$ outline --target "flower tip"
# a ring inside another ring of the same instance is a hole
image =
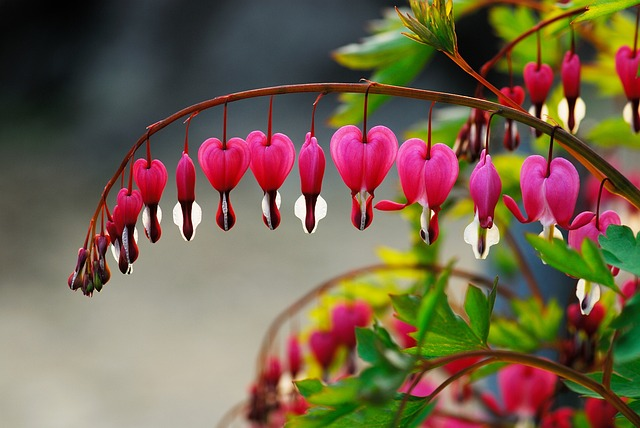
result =
[[[200,224],[202,217],[202,211],[198,203],[194,201],[192,202],[184,202],[186,203],[179,202],[174,206],[173,213],[173,218],[174,222],[178,227],[182,236],[185,241],[191,241],[195,236],[197,226]]]
[[[294,207],[294,215],[301,220],[303,229],[308,234],[314,233],[320,220],[326,217],[327,211],[327,202],[319,195],[315,196],[309,195],[301,195],[296,201]]]

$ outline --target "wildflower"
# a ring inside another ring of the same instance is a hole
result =
[[[303,229],[307,233],[313,233],[317,227],[318,222],[327,215],[327,206],[326,202],[320,195],[326,162],[324,152],[318,143],[316,137],[312,136],[311,132],[308,132],[305,137],[305,141],[300,150],[298,161],[301,183],[301,190],[302,194],[295,203],[294,210],[295,214],[302,222]]]
[[[86,263],[88,256],[88,252],[86,248],[82,247],[78,250],[77,263],[75,269],[69,277],[68,280],[68,285],[71,290],[76,290],[82,287],[84,282],[84,274]]]
[[[185,241],[190,241],[195,235],[196,229],[201,221],[202,212],[200,207],[195,200],[195,189],[196,173],[194,164],[187,152],[183,152],[181,158],[178,163],[176,171],[177,195],[178,202],[175,206],[173,212],[173,218],[174,222],[178,227]]]
[[[338,343],[344,345],[348,348],[354,348],[356,343],[355,331],[356,327],[365,327],[371,322],[372,314],[372,310],[368,303],[361,300],[357,300],[353,302],[342,302],[335,305],[331,312],[332,326],[332,331]]]
[[[247,144],[243,139],[235,137],[224,143],[216,138],[209,138],[202,143],[198,151],[198,161],[205,175],[211,184],[219,193],[219,202],[216,217],[216,223],[223,230],[227,231],[232,228],[236,220],[235,214],[229,198],[231,190],[236,187],[249,166],[250,160],[250,152]]]
[[[561,77],[563,85],[564,97],[558,105],[558,113],[568,130],[572,133],[577,132],[580,122],[585,116],[586,110],[586,106],[584,102],[580,97],[580,83],[581,65],[579,57],[575,52],[570,51],[565,54],[561,68]]]
[[[413,138],[408,140],[400,146],[396,162],[403,191],[407,199],[405,204],[385,200],[376,204],[376,208],[382,210],[398,210],[417,202],[423,207],[422,214],[420,219],[421,225],[420,236],[428,244],[435,242],[439,233],[438,214],[457,179],[459,170],[458,160],[453,150],[445,144],[439,143],[429,147],[422,139]]]
[[[290,373],[292,378],[295,379],[297,375],[300,371],[302,366],[303,360],[302,355],[302,351],[298,337],[295,334],[289,337],[287,344],[287,353],[288,369]]]
[[[615,60],[616,64],[616,70],[621,82],[628,101],[623,111],[623,117],[636,133],[640,132],[640,77],[638,77],[638,71],[640,64],[640,57],[637,50],[633,50],[628,46],[621,46],[617,52]]]
[[[142,196],[144,207],[142,220],[145,233],[149,240],[154,243],[160,239],[161,233],[160,223],[162,218],[162,212],[159,203],[168,178],[167,170],[162,162],[156,159],[149,162],[147,159],[141,158],[134,163],[133,170],[133,177]]]
[[[344,182],[351,191],[352,201],[352,207],[351,220],[353,225],[360,230],[364,230],[370,225],[373,218],[372,202],[375,190],[382,182],[395,160],[398,149],[398,142],[393,132],[388,128],[380,125],[372,128],[368,131],[365,137],[357,126],[347,125],[338,129],[331,138],[330,145],[331,156]]]
[[[516,124],[513,119],[509,119],[507,118],[505,122],[505,131],[503,140],[503,144],[506,149],[512,151],[518,148],[520,144],[520,136]],[[521,86],[515,85],[517,86],[505,87],[501,88],[500,92],[505,96],[498,99],[502,105],[508,105],[505,99],[506,98],[510,99],[517,104],[521,106],[524,101],[525,95],[524,90]]]
[[[498,228],[494,223],[495,209],[501,193],[502,187],[501,180],[496,169],[491,160],[491,156],[483,150],[479,161],[471,174],[469,182],[471,198],[474,202],[474,220],[464,229],[464,238],[465,242],[471,245],[476,259],[485,259],[489,252],[489,248],[499,242],[500,237]]]
[[[616,426],[615,421],[615,417],[618,412],[616,408],[606,400],[590,397],[585,399],[585,412],[590,425],[593,428],[611,428]]]
[[[542,235],[549,239],[556,237],[562,237],[561,233],[555,229],[555,225],[559,225],[565,228],[569,228],[569,222],[575,207],[579,191],[580,180],[576,168],[566,159],[557,157],[549,162],[540,155],[532,155],[525,160],[522,167],[520,177],[520,183],[526,218],[521,213],[514,199],[504,194],[503,198],[505,205],[520,222],[525,223],[540,221],[543,227]]]
[[[309,346],[312,354],[323,370],[323,377],[326,381],[328,374],[328,370],[334,358],[339,345],[332,331],[326,330],[315,330],[309,337]]]
[[[468,119],[459,132],[455,142],[453,149],[457,157],[472,162],[476,161],[484,147],[488,130],[489,122],[489,113],[483,110],[473,108]]]
[[[498,373],[498,385],[504,405],[504,410],[509,414],[514,414],[518,416],[519,422],[523,423],[534,420],[536,416],[544,412],[550,403],[549,401],[553,396],[557,379],[556,375],[544,370],[523,365],[514,364],[501,369]]]
[[[112,221],[107,222],[107,227],[111,240],[113,254],[118,263],[120,271],[127,274],[132,273],[132,265],[138,257],[139,252],[137,244],[137,231],[135,225],[143,204],[142,197],[138,190],[130,190],[127,188],[123,188],[118,192],[117,199],[117,203],[113,210],[112,217]]]
[[[286,135],[279,133],[266,135],[260,131],[253,131],[246,138],[251,154],[250,168],[264,193],[262,204],[263,221],[269,229],[274,230],[279,226],[281,218],[279,210],[281,199],[278,189],[281,187],[292,168],[295,158],[295,148],[291,140]]]
[[[553,83],[553,72],[550,66],[546,64],[534,62],[530,62],[524,66],[524,82],[530,97],[532,103],[531,114],[540,119],[547,114],[547,109],[545,103],[548,93]],[[536,135],[539,136],[538,130]]]
[[[106,234],[102,231],[94,236],[94,246],[95,250],[93,253],[92,262],[93,280],[94,288],[98,291],[100,291],[103,285],[109,281],[111,275],[110,270],[106,262],[106,253],[111,242],[109,235]]]

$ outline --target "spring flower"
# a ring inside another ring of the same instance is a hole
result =
[[[216,223],[223,230],[227,231],[232,228],[236,220],[235,214],[229,198],[231,190],[236,187],[249,166],[250,160],[250,152],[247,144],[243,139],[235,137],[224,143],[216,138],[209,138],[202,143],[198,151],[198,161],[205,175],[211,184],[219,193],[219,202],[216,217]]]
[[[302,367],[303,361],[302,351],[299,339],[296,335],[293,335],[288,338],[287,345],[287,360],[289,373],[291,374],[292,379],[295,379],[297,375],[300,371]]]
[[[196,172],[193,162],[187,153],[184,151],[178,163],[176,171],[177,195],[178,202],[175,206],[173,212],[173,218],[174,222],[178,227],[185,241],[190,241],[195,235],[196,229],[201,221],[202,212],[200,207],[195,200],[195,192]]]
[[[317,330],[312,332],[309,338],[309,346],[314,359],[316,360],[323,370],[323,377],[326,381],[328,374],[328,370],[334,358],[339,345],[332,331]]]
[[[317,139],[308,132],[305,137],[305,141],[300,150],[298,161],[301,183],[301,190],[302,194],[295,203],[294,210],[296,216],[301,220],[303,228],[306,233],[313,233],[317,227],[318,222],[327,215],[327,206],[326,202],[320,195],[326,162],[324,152],[317,142]]]
[[[511,119],[507,118],[505,122],[505,131],[503,140],[503,144],[506,149],[512,151],[518,148],[520,144],[520,136],[515,122]],[[518,85],[510,87],[504,87],[499,90],[505,96],[499,98],[499,102],[503,105],[508,105],[504,98],[507,98],[520,105],[524,102],[525,94],[524,89]]]
[[[94,236],[94,244],[95,250],[92,257],[92,267],[93,277],[92,281],[96,290],[100,291],[103,285],[109,281],[111,274],[106,261],[106,253],[111,242],[109,235],[106,234],[102,231]]]
[[[251,154],[250,168],[264,193],[262,204],[263,221],[269,229],[274,230],[279,226],[281,218],[279,210],[281,198],[278,190],[282,185],[293,166],[295,158],[295,148],[291,140],[286,135],[279,133],[267,136],[262,131],[253,131],[246,138]]]
[[[519,422],[532,421],[538,415],[544,411],[555,391],[557,376],[544,370],[518,364],[514,364],[501,369],[498,373],[498,387],[500,391],[504,406],[504,410],[509,414],[514,414],[518,416]]]
[[[464,231],[464,238],[465,242],[471,245],[476,259],[485,259],[489,252],[489,248],[499,242],[500,236],[498,228],[494,223],[495,212],[495,208],[500,197],[502,187],[502,183],[497,171],[491,160],[491,156],[483,150],[479,161],[471,174],[469,182],[471,198],[474,202],[474,221],[466,227]]]
[[[167,170],[162,162],[156,159],[153,160],[149,163],[147,159],[141,158],[134,163],[133,170],[133,177],[137,186],[140,191],[144,205],[143,215],[142,220],[145,233],[149,240],[154,243],[160,239],[161,233],[160,223],[162,218],[162,212],[159,205],[160,200],[168,178]]]
[[[543,235],[548,239],[562,236],[560,232],[555,229],[556,224],[569,229],[569,222],[574,210],[578,196],[580,183],[578,172],[571,162],[563,158],[556,157],[549,164],[546,159],[538,155],[532,155],[525,160],[522,167],[520,177],[520,183],[526,217],[521,213],[514,199],[506,195],[503,198],[505,205],[520,222],[525,223],[540,221],[543,227]]]
[[[130,274],[132,271],[132,265],[138,257],[139,252],[137,244],[137,231],[135,225],[143,205],[142,197],[139,191],[134,189],[123,188],[118,192],[117,199],[117,203],[112,212],[112,220],[107,222],[107,229],[110,236],[112,247],[112,251],[122,273]]]
[[[548,114],[545,102],[549,91],[553,83],[553,71],[549,65],[534,62],[530,62],[524,66],[524,82],[530,97],[532,103],[531,114],[540,119]],[[535,134],[540,137],[539,130]]]
[[[369,304],[361,300],[357,300],[353,302],[342,302],[335,305],[331,312],[332,326],[332,331],[337,342],[349,348],[354,348],[356,343],[356,338],[355,331],[356,327],[365,327],[371,322],[372,316],[372,310]]]
[[[458,133],[453,149],[457,157],[473,162],[479,158],[480,154],[484,147],[488,130],[490,116],[488,112],[480,109],[473,108],[467,121]]]
[[[347,125],[338,129],[331,138],[330,145],[330,153],[338,171],[344,182],[351,191],[352,203],[351,221],[354,226],[360,230],[364,230],[370,225],[373,218],[372,202],[375,190],[382,182],[395,160],[398,149],[398,143],[394,134],[389,128],[379,125],[370,129],[365,138],[358,127],[351,125]]]
[[[618,412],[616,408],[606,400],[590,397],[585,399],[585,412],[591,428],[611,428],[616,426],[615,419]]]
[[[561,68],[561,77],[563,86],[564,96],[558,106],[558,113],[568,130],[572,133],[577,132],[581,120],[585,117],[586,111],[586,106],[584,102],[580,97],[580,83],[581,65],[579,57],[575,52],[570,51],[565,54]]]
[[[398,210],[417,202],[423,207],[421,218],[421,225],[420,236],[428,244],[435,242],[439,233],[438,214],[457,179],[459,170],[458,160],[453,150],[445,144],[439,143],[429,147],[422,139],[412,138],[403,143],[398,151],[396,163],[402,188],[407,200],[405,204],[385,200],[376,204],[376,208],[382,210]]]
[[[74,270],[68,279],[68,285],[71,290],[76,290],[83,287],[84,282],[85,278],[85,274],[84,274],[86,263],[88,256],[88,252],[86,248],[82,247],[78,250],[77,262]]]
[[[621,46],[615,56],[616,70],[621,82],[626,96],[628,100],[623,112],[623,117],[636,133],[640,132],[640,77],[638,77],[638,71],[640,64],[640,56],[637,50],[633,50],[628,46]]]

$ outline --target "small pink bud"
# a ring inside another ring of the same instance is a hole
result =
[[[334,334],[330,331],[315,330],[309,337],[309,345],[312,354],[316,360],[325,371],[327,370],[333,361],[338,345]]]
[[[483,110],[473,108],[467,121],[458,133],[453,149],[457,157],[472,162],[476,161],[484,147],[488,130],[490,114]]]
[[[564,95],[565,96],[558,106],[558,114],[563,121],[570,132],[575,133],[577,130],[581,121],[585,117],[586,107],[584,102],[580,97],[580,83],[581,65],[579,57],[576,53],[570,51],[565,54],[562,65],[561,72],[561,77],[563,85]]]
[[[187,153],[183,152],[177,166],[176,173],[177,195],[178,202],[175,206],[173,212],[173,218],[174,222],[178,227],[185,241],[190,241],[195,235],[196,229],[200,222],[202,213],[200,207],[195,200],[196,169],[193,162]]]
[[[306,233],[313,233],[317,226],[318,221],[326,216],[327,209],[327,205],[325,201],[320,195],[325,168],[326,161],[323,149],[319,145],[316,138],[308,132],[299,154],[298,162],[301,184],[301,190],[302,194],[295,204],[295,214],[302,222],[303,228]]]
[[[504,147],[508,150],[515,150],[520,144],[520,136],[515,122],[511,119],[506,119],[505,124],[505,131],[503,141]],[[515,86],[511,87],[504,87],[499,90],[503,95],[503,97],[499,97],[500,104],[509,106],[505,99],[510,99],[517,104],[521,106],[524,101],[525,95],[524,89],[520,86]]]
[[[553,72],[550,66],[546,64],[539,64],[535,62],[531,62],[524,66],[524,81],[532,103],[533,104],[531,114],[541,120],[545,114],[546,107],[544,105],[549,91],[553,83]],[[536,136],[540,136],[541,132],[536,130]]]
[[[87,249],[83,247],[78,250],[77,263],[74,272],[69,276],[68,281],[68,285],[72,290],[76,290],[81,287],[84,279],[83,276],[84,276],[83,271],[84,271],[88,255]]]
[[[288,368],[291,375],[294,380],[300,371],[303,363],[302,351],[298,337],[294,335],[289,337],[287,344],[287,352]]]
[[[640,77],[638,77],[640,62],[640,56],[637,51],[632,50],[629,46],[621,46],[617,52],[615,60],[616,64],[616,70],[622,84],[626,96],[629,102],[625,107],[623,114],[625,119],[636,133],[640,132]]]
[[[262,380],[269,386],[275,388],[278,384],[282,374],[282,369],[280,361],[278,357],[272,356],[268,358],[262,373]]]

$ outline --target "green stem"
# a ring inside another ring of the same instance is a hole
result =
[[[497,362],[501,362],[519,364],[544,370],[553,373],[562,378],[571,381],[584,387],[598,394],[612,405],[631,422],[636,426],[640,426],[640,416],[632,409],[616,394],[608,387],[571,368],[550,360],[533,355],[503,350],[481,350],[461,353],[430,360],[423,360],[424,370],[430,370],[434,368],[439,367],[456,360],[466,358],[481,357],[486,359],[475,364],[475,368]]]
[[[259,97],[287,94],[302,93],[369,93],[424,100],[469,107],[494,112],[499,115],[517,121],[550,136],[555,127],[519,109],[511,108],[486,100],[442,92],[367,82],[369,83],[318,83],[283,85],[249,90],[218,97],[189,106],[149,126],[147,130],[129,150],[115,173],[105,186],[91,220],[93,225],[106,202],[107,196],[129,161],[135,154],[138,148],[151,136],[177,120],[213,107],[236,101]],[[628,179],[581,140],[563,129],[558,129],[555,134],[555,140],[598,179],[608,178],[607,187],[610,192],[618,194],[640,209],[640,191]],[[93,236],[88,236],[89,252],[93,243]]]

